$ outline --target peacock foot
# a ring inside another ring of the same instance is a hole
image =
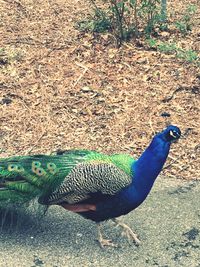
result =
[[[113,240],[107,239],[102,238],[98,240],[101,247],[101,248],[105,248],[103,247],[108,246],[115,247],[115,248],[119,246],[111,241]]]
[[[138,246],[141,242],[138,238],[137,236],[132,230],[129,226],[122,222],[116,219],[113,219],[113,221],[116,225],[117,226],[121,227],[123,230],[122,234],[127,237],[129,241],[133,240]]]
[[[116,247],[114,248],[118,247],[118,245],[113,243],[112,240],[108,239],[104,239],[101,232],[101,225],[99,224],[97,225],[98,229],[98,241],[102,249],[103,248],[106,246],[107,246]]]

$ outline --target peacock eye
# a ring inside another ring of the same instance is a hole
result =
[[[47,163],[47,168],[50,170],[55,170],[56,169],[56,165],[53,163]]]
[[[17,171],[23,171],[23,167],[19,166],[17,166]]]
[[[9,165],[8,166],[8,171],[15,171],[16,169],[16,165],[12,164],[11,164]]]
[[[37,161],[33,161],[32,164],[33,167],[40,167],[41,166],[41,162]]]
[[[176,138],[177,136],[176,137],[176,132],[172,130],[171,131],[170,129],[169,134],[171,137]]]

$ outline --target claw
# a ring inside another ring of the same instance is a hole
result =
[[[121,227],[123,229],[122,234],[123,235],[125,235],[128,239],[129,241],[133,241],[137,244],[135,245],[139,245],[141,242],[138,238],[137,236],[132,230],[129,226],[124,223],[119,221],[120,220],[115,219],[111,220],[115,223],[115,227]],[[104,239],[101,233],[101,223],[97,224],[98,230],[98,241],[101,247],[102,248],[106,247],[104,246],[118,247],[118,245],[113,243],[112,240],[108,239]]]
[[[133,240],[138,246],[141,242],[138,238],[137,236],[132,230],[129,226],[124,223],[123,223],[116,219],[113,219],[113,222],[117,225],[115,226],[120,226],[123,230],[122,234],[126,236],[130,242],[130,240]]]
[[[118,245],[113,243],[111,239],[104,239],[101,233],[101,225],[99,224],[97,225],[98,229],[98,237],[99,235],[98,241],[102,249],[103,248],[106,246],[107,246],[116,247],[114,248],[118,247]]]
[[[119,246],[111,241],[113,240],[109,239],[99,238],[99,240],[98,240],[101,247],[101,248],[105,248],[103,247],[108,246],[115,247],[115,248]]]

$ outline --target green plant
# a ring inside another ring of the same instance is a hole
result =
[[[86,20],[80,21],[77,23],[76,27],[81,31],[99,32],[99,33],[108,31],[110,30],[112,25],[111,24],[108,14],[99,8],[94,10],[94,13],[92,17]]]
[[[176,28],[184,35],[186,35],[188,32],[189,31],[193,30],[192,29],[193,24],[192,19],[193,16],[197,10],[197,6],[195,5],[188,5],[184,14],[183,15],[183,16],[179,22],[178,20],[175,24]]]
[[[158,51],[165,53],[168,53],[169,54],[177,51],[177,47],[175,43],[170,43],[160,42],[157,46]]]
[[[161,20],[164,24],[166,22],[167,18],[167,0],[161,0]]]
[[[157,41],[155,39],[151,38],[149,38],[148,40],[147,38],[147,43],[150,48],[156,48],[157,46]]]
[[[149,38],[153,31],[157,23],[158,25],[161,21],[161,15],[159,12],[160,0],[144,0],[142,1],[141,2],[141,7],[139,11],[139,16],[140,14],[141,19],[146,17],[146,24],[144,28],[145,33]]]
[[[185,50],[181,49],[182,50],[177,51],[177,57],[184,60],[184,61],[191,62],[189,63],[193,62],[197,62],[199,65],[199,60],[200,60],[198,56],[197,52],[190,49],[189,50]]]
[[[117,46],[121,46],[122,42],[127,40],[133,35],[137,36],[143,32],[149,36],[153,32],[156,25],[160,23],[160,9],[158,8],[160,5],[160,0],[108,0],[104,1],[104,6],[100,8],[96,3],[95,0],[89,0],[94,10],[93,16],[89,19],[84,21],[79,22],[77,25],[80,30],[100,32],[108,31],[112,31],[116,38],[117,42]]]
[[[200,63],[200,59],[197,52],[193,50],[189,49],[185,49],[178,47],[175,43],[161,42],[158,41],[152,38],[148,39],[147,38],[147,43],[150,48],[157,49],[159,52],[169,54],[175,54],[177,58],[181,59],[184,61],[191,63],[196,63],[198,66]]]

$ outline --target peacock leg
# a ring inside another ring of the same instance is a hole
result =
[[[112,221],[117,225],[115,226],[120,226],[123,230],[123,232],[128,239],[129,240],[134,240],[137,245],[139,245],[141,242],[138,238],[137,236],[132,230],[129,226],[122,222],[118,219],[114,218],[116,219],[112,219]]]
[[[101,231],[101,225],[102,227],[101,223],[99,223],[97,224],[98,232],[98,241],[102,249],[103,247],[104,249],[104,246],[118,247],[116,243],[115,245],[112,241],[113,240],[105,239],[103,237]]]

